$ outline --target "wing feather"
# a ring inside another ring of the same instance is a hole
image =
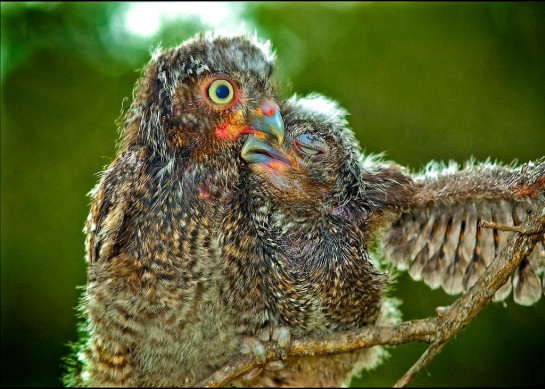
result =
[[[506,167],[489,164],[466,167],[462,170],[447,169],[433,175],[416,176],[415,181],[420,187],[415,196],[415,204],[406,211],[399,214],[385,231],[385,235],[382,241],[384,252],[397,268],[408,271],[413,280],[422,280],[433,289],[441,287],[449,294],[460,293],[472,287],[489,265],[507,244],[514,232],[480,227],[480,220],[493,221],[501,225],[514,226],[522,224],[545,200],[545,159],[536,164],[528,164],[518,168]],[[531,305],[538,301],[545,292],[545,246],[540,242],[531,254],[519,266],[506,284],[499,289],[494,297],[496,301],[503,300],[513,292],[514,302],[523,305]]]
[[[142,164],[137,161],[139,153],[133,152],[126,152],[118,157],[112,164],[110,168],[104,172],[102,178],[90,194],[93,201],[90,212],[85,225],[84,231],[87,235],[86,241],[87,261],[92,264],[100,260],[107,260],[115,256],[120,247],[120,236],[126,222],[126,216],[130,206],[130,200],[133,182],[138,182],[139,178],[130,176],[138,173],[134,168],[140,169]]]

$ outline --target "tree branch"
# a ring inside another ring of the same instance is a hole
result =
[[[441,310],[438,317],[405,322],[394,326],[370,326],[356,330],[336,333],[320,337],[308,337],[293,340],[287,356],[296,357],[323,355],[347,352],[378,345],[392,346],[415,341],[430,343],[430,347],[401,379],[396,383],[394,387],[404,387],[414,380],[417,376],[442,349],[447,342],[466,327],[491,300],[498,289],[508,281],[510,275],[516,268],[531,252],[536,244],[543,239],[545,232],[545,203],[541,203],[535,214],[516,232],[520,234],[512,237],[509,243],[489,266],[476,283],[450,306]],[[241,355],[197,385],[201,387],[221,387],[226,386],[235,379],[261,365],[252,355]],[[285,353],[273,342],[264,342],[267,352],[267,361],[275,361],[285,357]]]
[[[436,355],[438,355],[446,343],[446,342],[437,342],[432,344],[422,355],[419,359],[409,370],[403,377],[398,380],[394,386],[395,388],[405,387],[416,378],[421,371],[427,366]]]
[[[545,204],[542,204],[534,218],[530,218],[521,228],[518,236],[513,236],[510,241],[495,260],[489,266],[483,274],[472,287],[450,306],[438,320],[438,329],[437,338],[415,364],[411,368],[394,386],[399,387],[406,387],[418,374],[440,351],[446,343],[457,334],[463,330],[492,299],[497,290],[509,280],[509,276],[521,262],[525,258],[531,253],[535,245],[542,240],[545,232]]]
[[[485,228],[495,229],[503,231],[507,231],[516,232],[521,234],[530,235],[539,233],[539,231],[534,230],[530,230],[522,226],[514,226],[504,225],[491,221],[482,220],[479,222],[479,226]]]

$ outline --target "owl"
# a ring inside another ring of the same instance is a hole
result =
[[[241,155],[249,165],[241,170],[240,193],[227,212],[222,225],[225,235],[223,246],[224,273],[231,282],[221,294],[232,298],[223,304],[232,307],[236,320],[260,339],[263,332],[271,331],[266,324],[289,331],[290,336],[318,335],[359,328],[371,324],[391,324],[400,317],[395,302],[387,297],[388,276],[370,258],[367,245],[368,226],[365,220],[368,211],[364,199],[357,194],[360,178],[358,146],[353,134],[347,126],[345,111],[332,102],[320,96],[311,96],[301,99],[294,97],[280,105],[285,125],[285,138],[282,144],[264,134],[250,135],[245,143]],[[288,358],[284,369],[272,371],[266,368],[257,378],[235,383],[253,386],[338,386],[364,367],[373,367],[386,355],[380,347],[360,352],[322,357]],[[406,177],[392,169],[391,174],[401,180]]]
[[[505,243],[507,234],[492,229],[488,235],[476,222],[487,217],[506,223],[518,224],[543,196],[545,163],[518,168],[479,163],[460,170],[432,165],[422,174],[411,174],[398,164],[362,155],[340,107],[323,97],[279,99],[273,77],[274,56],[268,45],[249,35],[198,34],[172,50],[157,50],[135,87],[132,104],[125,115],[116,159],[105,169],[92,193],[91,211],[85,227],[89,279],[81,301],[82,335],[64,383],[80,386],[193,386],[243,352],[251,352],[262,359],[260,341],[271,338],[287,349],[291,335],[302,336],[395,322],[400,314],[386,294],[389,277],[371,247],[378,243],[395,264],[434,287],[441,286],[453,294],[467,288]],[[338,385],[357,370],[377,364],[385,353],[378,348],[357,353],[289,361],[283,370],[267,369],[254,379],[237,383],[247,385]],[[537,251],[513,276],[515,300],[528,304],[536,300],[536,289],[541,294],[542,255]]]
[[[471,163],[463,169],[430,163],[424,173],[412,174],[395,163],[362,154],[352,131],[347,127],[346,112],[328,98],[314,94],[303,99],[291,98],[282,107],[285,129],[285,142],[281,144],[260,134],[248,136],[241,154],[250,166],[250,173],[241,180],[246,187],[236,218],[246,220],[241,225],[251,229],[251,244],[246,241],[245,252],[252,252],[240,273],[253,273],[238,280],[253,285],[253,296],[260,295],[263,303],[255,307],[252,318],[262,309],[277,325],[288,327],[292,335],[303,336],[360,328],[366,325],[392,323],[399,317],[393,301],[387,297],[388,278],[383,269],[391,262],[401,269],[407,269],[414,279],[422,279],[433,288],[440,286],[449,294],[460,293],[472,286],[488,265],[504,246],[510,233],[494,229],[486,230],[480,226],[479,220],[492,220],[507,225],[517,225],[524,221],[545,198],[545,161],[518,167],[505,167],[489,163]],[[385,354],[376,348],[364,352],[288,360],[286,369],[275,372],[265,371],[251,385],[282,386],[339,386],[364,367],[374,367]],[[545,255],[541,243],[516,270],[512,280],[497,292],[496,300],[505,299],[511,290],[517,303],[527,305],[537,302],[543,292],[539,274],[543,272]],[[235,228],[227,233],[224,248],[229,268],[235,261],[235,247],[241,247]]]
[[[174,49],[156,52],[136,85],[132,104],[125,117],[117,156],[101,175],[100,181],[91,193],[92,200],[91,211],[85,226],[88,278],[80,309],[83,317],[82,337],[75,353],[73,367],[64,380],[69,385],[94,386],[189,386],[221,366],[239,353],[240,338],[229,311],[220,305],[220,295],[226,281],[221,269],[222,234],[219,228],[225,209],[239,185],[240,155],[243,141],[247,134],[265,133],[282,143],[284,129],[271,76],[274,66],[274,56],[268,46],[252,36],[205,33],[190,39]]]

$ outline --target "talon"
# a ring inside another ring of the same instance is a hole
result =
[[[247,341],[243,342],[242,343],[240,347],[240,352],[243,354],[249,354],[251,352],[251,348]]]
[[[273,361],[267,363],[264,368],[266,370],[273,371],[277,371],[285,368],[286,364],[285,362],[281,361]]]
[[[275,329],[273,333],[273,339],[276,340],[279,346],[284,349],[289,349],[291,341],[291,335],[289,329],[286,327],[280,327]]]
[[[259,363],[264,364],[266,363],[267,352],[265,347],[257,338],[252,336],[247,336],[244,340],[241,345],[240,349],[243,354],[253,354]]]
[[[252,350],[254,355],[258,361],[262,364],[266,364],[267,353],[265,348],[263,344],[258,342],[256,342],[253,346]]]
[[[247,382],[251,381],[257,377],[259,375],[260,375],[263,370],[263,368],[261,367],[256,367],[248,373],[243,376],[242,379],[243,381]]]
[[[259,339],[262,341],[269,341],[271,338],[271,332],[269,328],[264,328],[259,335]]]

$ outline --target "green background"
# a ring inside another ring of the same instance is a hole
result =
[[[156,35],[143,37],[126,33],[122,16],[132,5],[127,3],[1,3],[1,356],[2,386],[58,386],[68,342],[76,339],[75,308],[80,291],[77,286],[86,284],[83,225],[90,206],[86,194],[97,182],[97,173],[113,159],[118,135],[115,123],[123,107],[129,105],[132,88],[153,46],[172,47],[206,27],[196,15],[165,21]],[[545,6],[537,3],[284,3],[275,4],[255,3],[233,6],[240,11],[227,17],[245,22],[246,28],[271,41],[278,54],[278,73],[284,96],[319,92],[339,101],[351,113],[350,121],[365,152],[386,152],[387,157],[416,170],[432,159],[464,161],[471,157],[507,162],[532,160],[545,155]],[[414,382],[415,386],[533,386],[543,383],[543,351],[545,344],[545,297],[533,307],[517,307],[510,298],[506,303],[488,306],[465,331],[458,335]],[[436,305],[447,305],[455,299],[401,276],[393,294],[402,298],[405,319],[433,316]],[[425,350],[425,344],[409,344],[392,349],[390,361],[352,384],[367,386],[391,386]]]

